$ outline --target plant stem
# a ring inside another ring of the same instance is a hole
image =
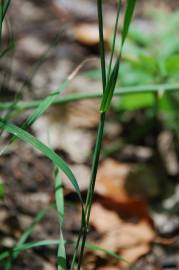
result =
[[[100,114],[100,119],[97,133],[97,137],[95,146],[92,164],[92,168],[90,181],[89,188],[87,193],[86,204],[85,212],[86,218],[86,229],[83,235],[82,240],[81,248],[79,258],[78,266],[78,270],[80,270],[80,268],[82,261],[84,252],[85,244],[87,236],[89,224],[90,215],[91,211],[92,204],[94,196],[94,191],[96,180],[97,171],[99,163],[101,149],[103,138],[104,129],[105,121],[106,114],[105,113],[101,113],[103,114]]]
[[[102,78],[103,88],[103,92],[104,92],[106,85],[106,71],[105,56],[104,41],[104,37],[103,28],[104,30],[103,23],[103,17],[102,4],[102,0],[97,0],[98,17],[99,34],[99,44],[100,54],[101,66]]]
[[[137,86],[121,87],[116,90],[115,89],[114,96],[126,95],[128,94],[147,93],[153,93],[157,92],[161,93],[168,92],[173,92],[179,90],[179,85],[178,83],[176,84],[158,84],[145,85]],[[100,91],[94,91],[96,92],[91,92],[87,93],[81,92],[64,96],[58,97],[51,103],[54,105],[63,104],[71,102],[74,102],[82,100],[93,99],[101,98],[104,94]],[[38,106],[41,102],[41,100],[37,100],[33,101],[28,101],[30,102],[24,101],[19,101],[15,106],[14,104],[13,110],[20,110],[18,111],[25,110],[29,110],[38,107]],[[7,110],[12,104],[12,102],[0,102],[0,111]]]

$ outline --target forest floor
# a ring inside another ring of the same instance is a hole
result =
[[[120,121],[117,113],[112,108],[107,117],[103,147],[91,216],[91,224],[88,241],[122,255],[130,263],[119,262],[115,259],[98,251],[87,251],[85,255],[82,270],[115,270],[119,269],[124,270],[132,269],[133,265],[142,270],[179,269],[179,208],[178,204],[179,188],[179,146],[174,140],[174,134],[169,130],[162,128],[158,122],[148,131],[143,134],[138,134],[133,131],[142,126],[150,125],[143,116],[143,111],[126,114],[127,124]],[[100,67],[97,58],[99,54],[98,47],[96,1],[85,0],[48,1],[17,0],[13,1],[9,13],[9,28],[15,38],[15,51],[6,59],[1,61],[0,66],[1,74],[7,74],[3,78],[3,85],[0,94],[1,100],[6,101],[15,99],[17,94],[25,101],[43,98],[59,86],[68,75],[85,59],[91,59],[68,87],[65,93],[88,92],[101,89],[101,84],[99,80],[93,80],[85,75],[90,69]],[[10,145],[0,158],[0,180],[3,182],[5,193],[0,201],[0,251],[12,248],[40,211],[54,203],[54,174],[51,162],[29,146],[19,141]],[[99,100],[86,100],[54,106],[32,126],[31,132],[41,140],[49,145],[66,160],[74,172],[84,196],[86,195],[90,173],[90,162],[97,129]],[[56,246],[31,249],[23,252],[13,261],[13,270],[27,270],[31,269],[46,270],[56,270]],[[65,214],[64,237],[68,240],[74,239],[78,234],[80,226],[80,206],[73,190],[67,179],[63,176],[65,200]],[[59,238],[59,230],[58,217],[55,208],[51,207],[41,222],[37,224],[29,237],[28,242]],[[113,1],[106,1],[105,8],[106,19],[105,23],[107,40],[114,22],[115,12]],[[151,1],[150,6],[171,11],[179,6],[177,1]],[[136,18],[142,18],[149,5],[144,1],[139,1],[136,11]],[[30,112],[28,111],[21,114],[12,116],[14,122],[20,125]],[[3,148],[9,138],[8,134],[3,134],[0,146]],[[67,250],[69,259],[73,252],[69,246]],[[106,49],[109,50],[109,45],[106,40]],[[7,38],[5,30],[4,41]],[[5,269],[1,264],[0,269]],[[88,31],[92,34],[87,35]]]

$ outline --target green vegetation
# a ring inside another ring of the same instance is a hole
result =
[[[8,145],[19,139],[30,145],[52,161],[54,168],[56,203],[56,207],[59,218],[60,235],[59,240],[46,240],[34,243],[27,243],[28,238],[32,232],[34,226],[42,220],[49,208],[42,211],[37,216],[21,237],[19,241],[11,251],[5,251],[0,254],[0,261],[3,261],[6,270],[11,269],[13,262],[21,251],[31,248],[48,245],[58,245],[57,261],[59,270],[67,269],[66,245],[70,244],[74,246],[74,254],[71,263],[70,270],[81,268],[85,248],[90,249],[101,250],[108,254],[121,260],[122,258],[113,253],[91,245],[86,242],[89,226],[91,209],[94,197],[94,191],[103,138],[106,115],[112,103],[112,107],[118,114],[121,121],[126,121],[125,114],[131,111],[144,110],[146,122],[150,120],[160,120],[164,126],[171,128],[176,131],[178,128],[179,111],[178,113],[179,97],[177,91],[179,88],[179,39],[177,35],[179,19],[178,13],[176,13],[169,18],[167,27],[163,27],[166,14],[153,13],[149,15],[154,17],[152,29],[143,33],[138,27],[137,22],[133,24],[129,32],[129,28],[133,15],[136,1],[132,0],[127,1],[122,29],[122,34],[118,39],[119,19],[121,11],[121,0],[118,1],[118,5],[113,35],[111,41],[111,48],[109,64],[107,63],[103,35],[104,27],[103,22],[104,18],[102,0],[97,1],[100,44],[99,42],[101,63],[100,76],[102,79],[103,91],[91,93],[80,93],[61,97],[60,95],[71,81],[71,76],[65,80],[63,84],[50,95],[43,100],[28,102],[21,101],[15,102],[0,103],[0,110],[8,111],[10,109],[17,111],[27,110],[34,108],[33,112],[20,128],[14,124],[6,117],[0,119],[0,129],[7,132],[12,135]],[[99,111],[100,119],[97,132],[96,141],[92,163],[90,182],[87,194],[86,200],[83,199],[78,183],[78,181],[66,162],[50,148],[31,135],[27,130],[34,122],[44,114],[51,105],[74,101],[89,98],[101,98],[101,103]],[[75,242],[66,242],[63,236],[63,227],[65,215],[63,189],[61,179],[61,172],[65,173],[74,189],[77,195],[81,205],[81,227],[78,238]],[[3,24],[10,2],[3,0],[0,5],[0,31],[1,37]],[[3,57],[7,52],[11,46],[5,49],[1,47],[0,57]],[[85,75],[99,78],[99,70]],[[3,186],[0,181],[0,199],[4,193]],[[121,96],[113,102],[112,100],[113,96]]]
[[[81,227],[77,241],[74,250],[74,255],[72,260],[70,269],[73,270],[77,264],[77,269],[80,269],[82,263],[89,223],[90,215],[94,194],[94,190],[102,142],[105,119],[105,113],[108,111],[115,88],[117,80],[123,46],[128,33],[129,26],[131,21],[135,5],[135,1],[129,0],[127,4],[122,35],[122,40],[119,54],[116,60],[112,59],[114,58],[115,43],[117,35],[118,22],[119,14],[121,10],[121,0],[118,4],[118,10],[116,18],[115,31],[113,41],[113,49],[111,53],[110,69],[107,77],[106,72],[105,55],[103,35],[103,14],[102,1],[97,1],[100,39],[100,44],[101,66],[103,86],[103,93],[100,111],[100,120],[98,129],[95,149],[93,158],[90,183],[87,195],[86,202],[83,201],[78,184],[77,180],[65,161],[60,157],[51,149],[39,141],[28,132],[24,130],[30,127],[49,107],[55,100],[55,99],[64,89],[69,80],[68,78],[58,89],[45,99],[39,102],[37,108],[25,122],[21,128],[16,126],[7,120],[7,116],[0,119],[0,129],[5,131],[13,135],[9,142],[9,144],[14,142],[16,138],[17,138],[32,146],[41,152],[53,162],[55,168],[56,187],[55,185],[56,193],[56,204],[59,215],[60,230],[60,236],[57,259],[58,265],[58,269],[66,269],[66,259],[65,244],[62,231],[64,216],[64,210],[63,193],[61,187],[61,183],[60,172],[63,171],[66,175],[73,186],[81,203],[82,210]],[[7,270],[12,267],[12,261],[18,256],[19,252],[18,250],[23,250],[23,246],[35,225],[43,218],[45,211],[39,214],[33,223],[22,236],[17,245],[14,247],[15,253],[12,251],[9,253],[5,252],[0,255],[1,261],[10,255],[12,260],[5,262],[5,269]],[[2,1],[0,6],[1,12],[1,31],[2,29],[3,21],[5,17],[10,1]],[[15,109],[16,105],[16,101],[15,103],[9,104],[9,108]],[[42,244],[35,243],[35,247]]]

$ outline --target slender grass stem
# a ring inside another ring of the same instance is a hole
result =
[[[112,50],[110,59],[108,73],[107,80],[109,80],[111,74],[111,70],[112,66],[113,58],[115,50],[116,39],[118,28],[119,18],[121,7],[121,0],[118,0],[117,14],[116,17],[115,26],[113,38],[112,45]]]
[[[102,113],[100,116],[100,120],[97,133],[97,137],[94,152],[92,166],[90,182],[89,187],[87,194],[86,203],[85,213],[86,219],[86,225],[87,223],[86,229],[83,235],[81,243],[81,248],[79,257],[78,270],[80,270],[80,267],[82,262],[84,251],[89,224],[90,214],[93,200],[94,196],[94,191],[96,180],[97,171],[99,163],[101,149],[103,138],[104,129],[106,113]]]
[[[80,270],[82,263],[84,252],[87,235],[88,231],[89,223],[90,212],[94,194],[94,189],[96,180],[96,176],[98,167],[101,148],[103,137],[104,126],[105,120],[105,113],[104,113],[100,115],[100,119],[98,129],[96,140],[95,148],[93,156],[91,173],[90,182],[89,186],[86,200],[85,213],[86,225],[84,229],[84,231],[82,231],[83,227],[81,227],[82,235],[81,245],[79,253],[79,257],[78,262],[77,269]],[[100,52],[101,68],[102,78],[103,94],[105,93],[106,85],[106,72],[105,57],[104,40],[103,29],[104,31],[103,22],[103,15],[102,0],[97,0],[98,19],[99,35],[99,44]]]
[[[102,0],[97,0],[98,17],[99,34],[99,44],[100,52],[101,66],[102,78],[103,88],[103,92],[104,92],[106,85],[106,72],[105,55],[104,41],[104,37],[103,28],[104,30],[103,23],[103,15],[102,4]]]
[[[137,86],[121,87],[115,90],[114,95],[115,96],[119,96],[131,94],[144,93],[156,93],[175,92],[179,90],[179,83],[175,83],[177,84],[159,84],[143,85]],[[104,94],[100,91],[93,91],[95,92],[90,92],[86,93],[82,92],[56,97],[56,98],[52,103],[52,105],[57,105],[64,104],[72,102],[77,102],[75,101],[94,99],[101,98]],[[20,101],[14,106],[13,110],[19,111],[28,110],[38,107],[41,102],[41,100],[36,100],[32,101],[28,101],[30,102],[24,101]],[[0,102],[0,111],[6,110],[10,107],[12,103],[10,102]]]

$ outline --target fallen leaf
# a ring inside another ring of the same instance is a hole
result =
[[[101,205],[97,203],[95,203],[92,208],[91,215],[91,222],[92,224],[98,232],[103,234],[104,233],[108,232],[112,228],[117,228],[121,225],[122,221],[116,213],[115,211],[111,211],[107,210]],[[106,216],[110,222],[106,222]]]
[[[115,161],[111,159],[106,159],[101,165],[98,172],[95,191],[99,194],[104,196],[109,197],[118,202],[125,202],[129,200],[129,196],[125,190],[125,182],[126,178],[129,173],[131,167],[127,164],[123,164]]]
[[[105,208],[101,205],[99,203],[95,203],[92,208],[91,215],[91,224],[97,231],[97,232],[101,234],[101,238],[96,244],[108,250],[111,250],[118,253],[123,256],[125,260],[131,264],[135,262],[138,258],[149,252],[150,248],[150,244],[154,241],[155,237],[155,233],[150,223],[145,220],[141,220],[137,223],[126,222],[119,216],[117,212],[109,210]]]
[[[143,218],[147,220],[151,220],[148,212],[148,208],[146,203],[144,199],[139,197],[129,195],[126,189],[126,182],[131,170],[131,165],[124,163],[120,163],[112,159],[106,159],[101,165],[98,172],[95,190],[96,194],[100,195],[103,204],[107,207],[119,211],[120,214],[130,218],[135,217]]]
[[[138,246],[132,246],[130,249],[130,247],[126,249],[123,249],[121,252],[121,256],[124,257],[129,264],[134,264],[137,260],[138,259],[142,256],[147,254],[150,250],[150,246],[149,245],[144,243],[145,244],[136,245]]]

